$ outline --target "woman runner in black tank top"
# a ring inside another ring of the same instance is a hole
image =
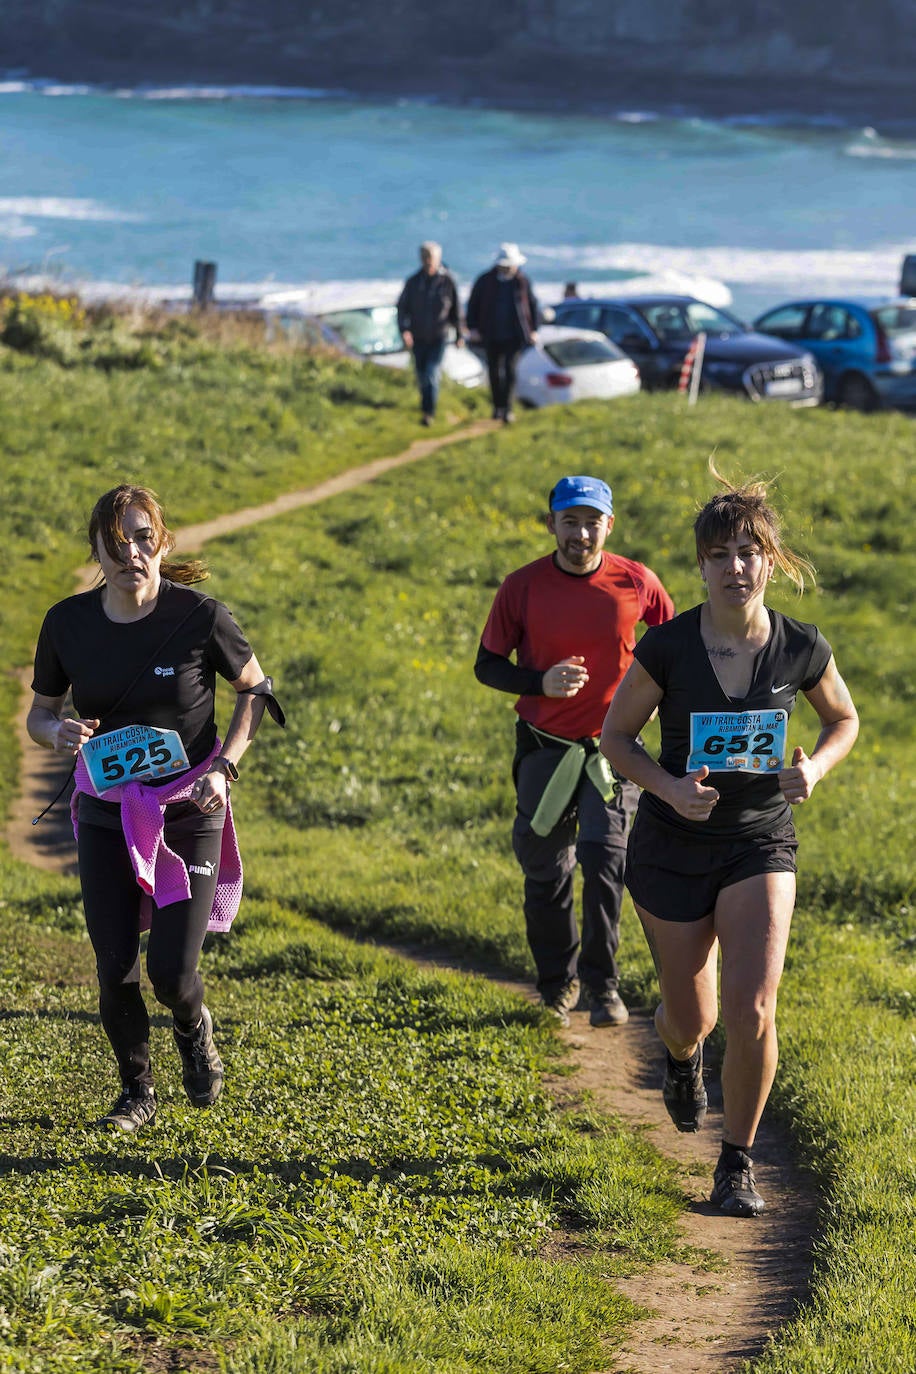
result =
[[[712,470],[726,491],[706,504],[695,521],[697,559],[708,597],[703,604],[646,633],[608,711],[600,747],[615,769],[644,788],[628,845],[627,882],[656,964],[662,996],[654,1021],[667,1050],[663,1097],[674,1123],[682,1132],[699,1130],[708,1108],[702,1073],[702,1044],[717,1023],[717,962],[722,947],[721,996],[726,1045],[722,1069],[723,1139],[711,1200],[730,1215],[758,1215],[766,1204],[756,1189],[751,1150],[777,1067],[776,1001],[795,900],[795,837],[790,808],[806,801],[824,775],[850,751],[858,732],[858,717],[827,642],[814,627],[778,614],[763,603],[767,585],[777,568],[802,588],[811,566],[784,546],[763,482],[734,488]],[[812,705],[822,725],[812,756],[787,744],[787,723],[799,691]],[[657,708],[661,727],[661,758],[654,762],[636,737]]]

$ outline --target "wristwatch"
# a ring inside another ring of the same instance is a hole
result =
[[[223,755],[218,755],[212,761],[211,768],[219,768],[224,772],[228,779],[234,782],[238,781],[239,775],[238,769],[234,763]]]

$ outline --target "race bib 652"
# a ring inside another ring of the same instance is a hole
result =
[[[711,772],[734,771],[757,773],[778,771],[783,768],[786,750],[788,713],[781,709],[759,711],[735,712],[693,712],[690,718],[690,750],[686,771],[691,772],[705,765]]]

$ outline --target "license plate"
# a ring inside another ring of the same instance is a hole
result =
[[[143,726],[130,726],[89,739],[83,747],[82,755],[96,793],[130,782],[144,782],[178,774],[190,766],[178,732]]]
[[[734,771],[757,773],[775,772],[783,768],[786,748],[788,714],[783,709],[765,711],[690,713],[690,752],[687,765],[688,773],[706,765],[711,772]]]
[[[801,378],[775,379],[766,383],[765,392],[767,396],[777,396],[796,395],[805,389]]]

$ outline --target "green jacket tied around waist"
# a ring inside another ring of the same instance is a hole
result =
[[[552,774],[542,795],[530,824],[535,834],[543,837],[551,832],[565,812],[578,787],[583,770],[606,803],[621,788],[610,765],[603,755],[595,749],[589,749],[581,742],[564,740],[535,729],[529,722],[529,727],[538,735],[564,747],[564,752]]]

